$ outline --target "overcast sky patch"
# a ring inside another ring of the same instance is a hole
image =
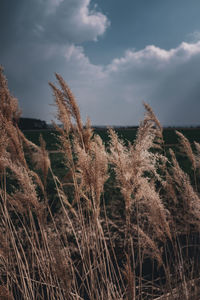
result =
[[[60,73],[70,86],[80,105],[84,121],[88,115],[94,125],[136,125],[143,117],[144,112],[142,102],[146,101],[152,106],[161,122],[165,125],[194,125],[200,123],[198,113],[200,106],[200,78],[199,74],[200,56],[200,37],[197,16],[195,17],[193,9],[188,7],[187,1],[183,0],[182,5],[193,18],[185,27],[177,6],[171,0],[162,7],[160,1],[152,0],[152,5],[146,4],[142,1],[135,1],[135,6],[128,0],[127,5],[122,8],[119,4],[114,7],[115,1],[105,2],[85,0],[23,0],[13,2],[2,0],[0,12],[0,34],[1,38],[0,53],[1,63],[4,67],[12,93],[18,98],[24,116],[40,118],[49,122],[54,119],[55,109],[51,106],[53,102],[52,93],[47,81],[55,81],[54,72]],[[184,39],[175,39],[170,30],[172,21],[177,14],[177,24],[174,28]],[[146,14],[152,12],[154,19]],[[173,6],[173,15],[168,14]],[[168,21],[169,34],[166,35]],[[163,41],[164,34],[168,45]],[[119,19],[120,11],[123,19]],[[129,38],[129,46],[125,36]],[[188,15],[184,23],[187,23]],[[199,10],[200,5],[196,4]],[[159,19],[156,12],[160,15]]]

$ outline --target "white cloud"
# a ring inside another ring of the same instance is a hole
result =
[[[102,13],[97,10],[97,7],[93,9],[90,9],[90,0],[48,0],[44,3],[47,5],[43,7],[43,17],[41,20],[41,26],[45,27],[45,32],[44,36],[49,38],[52,42],[69,43],[67,42],[76,43],[81,43],[85,41],[93,40],[95,41],[101,35],[105,32],[110,23],[106,16]]]
[[[17,35],[19,41],[31,40],[37,42],[44,42],[65,44],[72,43],[80,44],[86,41],[93,41],[98,39],[98,37],[104,34],[110,22],[106,16],[98,10],[98,7],[91,8],[90,4],[91,0],[34,0],[36,1],[28,0],[21,0],[15,2],[13,5],[13,17],[12,24],[15,30],[16,31],[11,33]],[[10,23],[6,24],[6,18],[5,21],[5,27],[9,28],[13,28]],[[38,37],[37,41],[34,37]]]
[[[126,51],[124,56],[118,59],[114,59],[108,67],[109,72],[113,71],[117,71],[119,68],[124,69],[131,69],[133,65],[141,70],[143,65],[146,69],[147,65],[154,66],[155,71],[156,70],[167,67],[165,66],[173,63],[177,64],[181,64],[188,60],[192,56],[200,52],[200,41],[196,42],[198,43],[190,44],[185,42],[181,43],[178,47],[174,49],[166,50],[160,48],[153,45],[148,46],[144,49],[139,51],[129,50]]]
[[[110,64],[105,67],[91,64],[88,58],[84,55],[83,48],[78,48],[73,46],[70,50],[70,55],[66,61],[66,65],[70,66],[70,70],[77,70],[69,75],[68,71],[62,71],[64,77],[70,84],[79,101],[84,117],[88,114],[92,119],[93,123],[100,124],[137,124],[143,117],[143,113],[142,100],[146,101],[152,105],[161,121],[165,124],[193,124],[200,123],[199,117],[197,112],[200,108],[200,78],[199,74],[200,54],[200,42],[190,44],[184,42],[174,49],[167,50],[161,49],[155,46],[148,46],[144,49],[139,51],[127,50],[123,57],[114,59]]]

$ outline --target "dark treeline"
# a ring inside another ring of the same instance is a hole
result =
[[[48,126],[46,122],[39,119],[29,118],[20,118],[18,123],[19,127],[21,130],[25,130],[46,129],[48,128]]]

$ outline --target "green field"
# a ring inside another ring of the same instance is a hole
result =
[[[167,147],[174,147],[172,146],[178,144],[178,140],[177,136],[175,132],[177,130],[184,134],[184,136],[188,138],[191,143],[195,141],[200,143],[200,128],[167,128],[163,130],[163,132],[164,140]],[[57,150],[58,140],[58,135],[56,131],[52,130],[32,130],[28,131],[24,131],[25,136],[30,140],[36,144],[39,145],[39,138],[40,134],[42,135],[46,143],[47,150],[51,151],[56,150]],[[127,141],[133,142],[135,138],[137,133],[137,129],[133,128],[116,128],[115,130],[121,138]],[[107,129],[95,129],[94,132],[100,136],[104,142],[108,142],[109,139]]]

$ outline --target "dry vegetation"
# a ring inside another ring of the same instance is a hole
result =
[[[18,129],[17,123],[20,113],[16,99],[10,95],[2,68],[0,74],[0,171],[1,175],[0,204],[0,299],[77,299],[104,300],[183,299],[199,299],[199,251],[200,199],[198,195],[200,159],[200,144],[195,143],[195,152],[185,137],[178,132],[181,148],[191,162],[194,177],[190,178],[181,168],[173,151],[168,155],[165,150],[161,126],[150,107],[145,104],[146,114],[144,120],[140,125],[135,142],[127,145],[109,128],[110,140],[109,147],[106,147],[100,137],[94,134],[89,121],[83,127],[78,106],[73,95],[61,76],[56,75],[60,88],[51,83],[58,111],[58,119],[64,124],[62,129],[55,126],[59,132],[60,142],[60,150],[64,152],[66,175],[61,182],[53,172],[44,141],[41,136],[41,148],[26,139],[22,132]],[[50,205],[47,185],[49,177],[54,183],[59,208],[55,212]],[[105,201],[105,183],[107,195],[109,185],[111,201]],[[114,191],[117,195],[112,201]]]

